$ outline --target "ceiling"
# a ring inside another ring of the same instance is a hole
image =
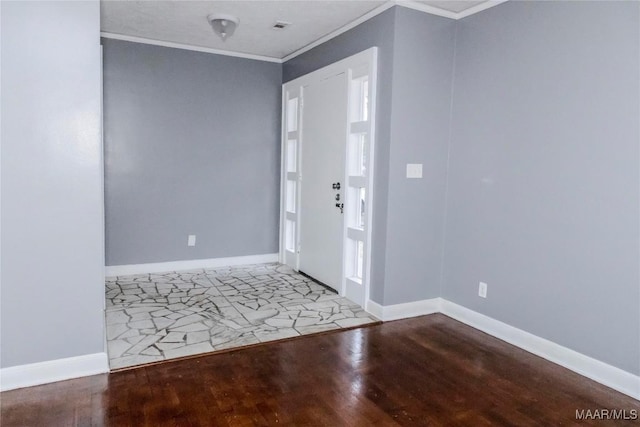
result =
[[[195,1],[182,0],[164,1],[143,1],[101,0],[101,28],[102,36],[140,41],[139,38],[184,45],[199,48],[219,50],[280,60],[371,12],[397,4],[453,18],[462,12],[475,8],[486,1],[441,0],[437,1],[340,0],[336,1],[314,0],[284,1],[275,0]],[[239,18],[240,23],[234,35],[224,42],[214,34],[207,20],[207,16],[212,13],[230,14]],[[283,30],[276,30],[272,28],[276,21],[285,21],[292,24]]]

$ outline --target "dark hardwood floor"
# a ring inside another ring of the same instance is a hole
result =
[[[640,425],[638,420],[576,420],[576,410],[616,409],[640,412],[640,402],[441,315],[432,315],[345,331],[302,337],[296,339],[129,370],[1,393],[1,426],[261,426],[265,425],[308,426],[432,425],[463,426],[514,425],[523,426],[596,425]]]

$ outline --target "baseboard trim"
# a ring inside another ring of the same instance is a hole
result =
[[[383,306],[370,300],[366,305],[367,311],[373,315],[384,321],[395,320],[436,313],[440,313],[538,356],[568,369],[640,401],[640,377],[598,360],[502,322],[442,298],[434,298],[414,302],[387,306]]]
[[[573,371],[579,374],[634,398],[640,400],[640,377],[545,339],[532,334],[459,305],[443,299],[441,307],[441,313],[522,349]]]
[[[87,376],[109,372],[108,358],[107,353],[97,353],[30,364],[0,369],[0,391],[4,391],[33,386]]]
[[[370,314],[383,321],[384,321],[383,316],[383,306],[371,300],[367,300],[365,304],[365,311],[366,311]]]
[[[419,316],[437,313],[440,312],[441,298],[434,298],[432,299],[422,300],[414,302],[383,306],[373,301],[369,300],[366,305],[366,311],[383,321],[390,321]]]
[[[367,311],[384,321],[389,321],[437,313],[441,313],[449,317],[566,368],[640,401],[640,377],[550,341],[441,298],[434,298],[414,302],[387,306],[383,306],[370,300],[366,303]],[[0,391],[4,391],[109,372],[108,357],[106,353],[96,353],[87,355],[23,365],[0,369]]]
[[[278,253],[273,254],[267,254],[209,259],[201,259],[169,262],[108,266],[104,269],[107,277],[122,276],[126,275],[156,273],[207,268],[216,268],[221,267],[278,262]]]

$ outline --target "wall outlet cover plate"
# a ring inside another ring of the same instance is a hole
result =
[[[422,164],[407,164],[406,169],[406,177],[409,178],[421,178],[423,177],[422,170]]]

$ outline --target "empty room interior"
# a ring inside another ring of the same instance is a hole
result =
[[[270,1],[4,1],[0,2],[1,92],[0,199],[0,425],[318,425],[636,425],[640,420],[640,1]]]

